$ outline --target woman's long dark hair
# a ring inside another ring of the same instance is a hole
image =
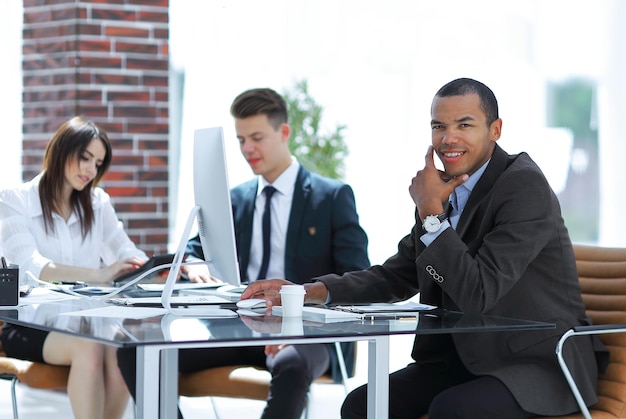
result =
[[[80,157],[86,150],[92,140],[99,139],[105,147],[106,154],[102,163],[98,168],[95,178],[81,191],[73,190],[70,199],[70,204],[72,212],[76,213],[80,221],[83,239],[90,233],[94,219],[94,213],[92,205],[92,190],[99,182],[110,166],[112,149],[107,134],[92,122],[78,116],[62,124],[52,137],[47,146],[44,157],[39,191],[46,232],[54,229],[52,212],[62,213],[61,201],[63,188],[65,180],[65,170],[68,163],[80,164]]]

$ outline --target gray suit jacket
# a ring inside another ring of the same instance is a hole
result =
[[[556,323],[556,329],[537,331],[458,334],[451,335],[454,348],[450,348],[450,336],[441,335],[416,336],[412,356],[418,363],[444,358],[446,351],[455,350],[468,370],[477,375],[492,375],[506,384],[524,410],[541,415],[561,415],[577,410],[577,406],[557,363],[555,349],[558,338],[570,327],[587,324],[571,242],[562,218],[558,201],[541,171],[527,154],[508,155],[497,145],[491,160],[470,196],[456,229],[448,228],[427,248],[420,240],[423,231],[419,217],[411,233],[399,243],[398,252],[382,265],[360,272],[317,278],[325,283],[329,289],[333,304],[402,300],[421,292],[421,301],[447,309]],[[566,359],[587,403],[596,402],[597,366],[591,338],[582,337],[568,342],[565,351]]]

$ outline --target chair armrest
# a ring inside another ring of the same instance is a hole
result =
[[[562,349],[566,340],[573,336],[590,335],[613,333],[621,333],[626,332],[626,324],[608,324],[606,325],[601,325],[579,326],[572,328],[565,332],[559,340],[556,347],[556,353],[558,361],[563,373],[578,404],[581,412],[586,419],[592,419],[588,409],[576,384],[563,357]]]
[[[601,325],[577,326],[572,329],[577,335],[584,334],[591,334],[614,333],[622,332],[626,331],[626,324],[606,324]]]

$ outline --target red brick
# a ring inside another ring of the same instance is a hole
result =
[[[127,37],[148,38],[150,34],[149,30],[140,28],[119,26],[106,26],[104,33],[106,36],[117,37]]]
[[[91,17],[95,19],[113,21],[122,21],[133,22],[137,20],[137,13],[131,10],[106,8],[101,8],[93,7]]]
[[[78,50],[82,52],[112,52],[111,45],[111,41],[107,39],[108,40],[83,40],[78,43]]]
[[[137,123],[128,123],[128,133],[167,133],[169,129],[169,123],[163,123],[153,122],[149,124],[143,123],[135,124]]]
[[[143,78],[144,84],[147,86],[154,86],[167,87],[169,82],[168,77],[167,75],[159,76],[145,75]]]
[[[160,7],[163,8],[168,8],[169,6],[169,0],[132,0],[133,5],[142,5],[149,6],[152,8]]]
[[[139,69],[148,70],[155,71],[153,70],[167,71],[169,67],[168,59],[151,59],[131,58],[127,58],[126,63],[126,67],[129,69]]]
[[[157,211],[157,205],[154,203],[121,203],[117,202],[115,205],[116,211],[120,212],[129,213],[144,213],[148,212],[153,213]]]
[[[128,2],[127,0],[81,0],[83,4],[84,3],[104,4],[108,5],[113,4],[124,4]],[[135,4],[134,0],[128,3]]]
[[[151,106],[130,106],[116,105],[113,109],[113,117],[120,118],[156,118],[157,114],[157,110]]]
[[[157,39],[161,39],[168,40],[169,38],[169,29],[168,29],[162,28],[164,29],[154,29],[153,36],[153,38]]]
[[[138,86],[140,83],[139,77],[133,75],[123,74],[109,74],[96,72],[91,74],[95,84],[100,85],[113,85],[134,86]]]
[[[146,91],[133,91],[129,92],[125,91],[108,91],[107,94],[107,100],[112,101],[122,101],[145,102],[150,102],[150,93]]]
[[[107,117],[109,112],[108,111],[108,107],[105,105],[97,106],[94,105],[90,106],[81,106],[78,108],[79,114],[84,115],[87,119],[92,119],[95,117]]]
[[[106,174],[104,179],[106,180],[107,184],[115,184],[115,182],[126,181],[130,181],[134,180],[134,172],[122,171],[117,167],[111,166],[110,170]],[[112,152],[115,153],[115,148]]]
[[[169,98],[169,96],[168,91],[158,91],[155,93],[155,97],[154,99],[158,102],[168,102]]]
[[[149,166],[154,167],[167,166],[168,164],[168,160],[167,156],[150,156],[149,159]]]
[[[138,143],[138,148],[141,150],[152,150],[167,151],[169,146],[168,139],[166,138],[162,140],[140,140]]]
[[[94,57],[80,56],[78,58],[79,62],[78,66],[85,68],[111,69],[117,69],[121,68],[122,63],[122,59],[117,57],[106,56],[98,57]]]
[[[154,218],[138,219],[128,220],[128,227],[131,229],[144,229],[167,228],[168,224],[167,217],[159,216],[161,217],[155,216]]]
[[[143,11],[139,10],[139,20],[143,22],[148,22],[169,23],[169,15],[167,9],[163,12],[151,11]]]
[[[155,56],[159,53],[157,45],[153,44],[143,43],[116,42],[115,47],[115,51],[121,53],[147,54],[151,56]]]
[[[153,170],[148,171],[143,171],[139,173],[138,181],[143,182],[152,182],[156,181],[167,182],[169,177],[167,170],[159,171]]]
[[[76,99],[80,101],[95,101],[101,103],[103,100],[103,94],[101,90],[85,89],[78,89]]]
[[[133,196],[146,196],[146,189],[138,186],[133,187],[108,187],[107,192],[113,196],[126,196],[124,197]]]
[[[112,164],[123,166],[132,166],[139,167],[143,166],[143,156],[131,155],[133,156],[125,155],[119,153],[113,152],[113,159]]]

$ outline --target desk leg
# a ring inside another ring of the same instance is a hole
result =
[[[377,336],[370,340],[368,346],[368,362],[367,415],[367,419],[377,419],[388,418],[389,392],[389,336]]]
[[[161,418],[165,419],[177,417],[178,394],[178,349],[163,349],[161,352],[160,393],[160,406]]]
[[[158,418],[159,410],[159,401],[153,396],[159,392],[159,354],[160,348],[150,345],[139,345],[137,348],[136,379],[136,405],[137,419],[149,419]]]

